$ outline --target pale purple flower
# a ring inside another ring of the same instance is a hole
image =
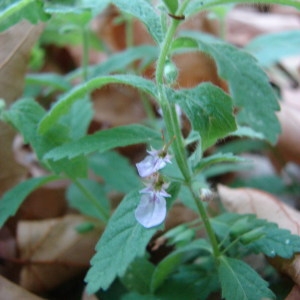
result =
[[[156,190],[152,187],[149,186],[139,192],[143,194],[141,198],[140,202],[135,211],[135,217],[140,224],[146,228],[150,228],[158,225],[162,223],[166,216],[167,211],[166,206],[166,202],[165,197],[171,197],[162,187],[160,190]]]
[[[155,173],[159,170],[165,167],[167,163],[171,163],[171,162],[170,158],[172,157],[163,150],[158,150],[152,149],[151,151],[147,151],[149,154],[145,159],[138,163],[136,165],[139,175],[144,178],[149,176]]]

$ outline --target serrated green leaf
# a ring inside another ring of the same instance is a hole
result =
[[[132,165],[130,165],[128,159],[127,159],[116,152],[106,152],[101,154],[97,153],[89,158],[89,163],[90,167],[95,173],[103,178],[106,186],[115,190],[123,193],[127,193],[136,188],[140,185],[140,179]],[[118,171],[116,175],[116,170]]]
[[[219,259],[220,265],[219,263],[218,271],[222,289],[222,296],[227,300],[256,300],[266,298],[275,299],[275,296],[269,288],[268,290],[268,283],[261,278],[252,268],[245,263],[243,261],[227,257],[220,257]]]
[[[83,214],[97,218],[106,222],[106,218],[90,203],[89,199],[87,199],[87,195],[82,192],[74,183],[67,188],[66,197],[70,206],[78,210]],[[99,204],[103,209],[109,216],[109,201],[106,196],[104,187],[99,184],[98,182],[87,179],[81,179],[79,182],[99,203]]]
[[[150,284],[152,275],[155,268],[155,267],[149,260],[144,257],[137,257],[130,265],[127,270],[125,274],[121,279],[121,281],[126,288],[131,291],[135,291],[141,294],[146,294],[150,293]]]
[[[291,258],[295,253],[300,252],[300,237],[296,235],[291,234],[290,231],[284,229],[278,228],[277,224],[271,223],[266,223],[263,230],[264,236],[259,239],[254,241],[249,245],[250,249],[256,252],[261,252],[270,257],[279,256],[285,258]]]
[[[127,268],[136,257],[144,255],[146,246],[150,239],[157,229],[158,228],[147,229],[143,228],[136,220],[134,216],[134,210],[141,199],[138,191],[132,192],[125,197],[114,213],[109,222],[106,229],[96,247],[97,252],[91,260],[92,265],[85,279],[87,283],[87,289],[89,293],[93,293],[100,289],[107,289],[117,276],[123,276]]]
[[[0,201],[0,209],[1,213],[0,216],[0,227],[4,226],[3,225],[9,217],[14,215],[22,203],[29,194],[40,186],[45,184],[51,181],[57,180],[59,178],[56,176],[44,176],[46,177],[32,178],[27,180],[17,185],[13,188],[4,194]]]
[[[298,55],[300,46],[300,30],[294,30],[292,31],[288,31],[277,33],[273,33],[261,35],[253,39],[245,46],[245,50],[246,50],[255,56],[261,66],[268,67],[275,63],[281,59],[293,55]]]
[[[137,0],[133,1],[121,0],[113,0],[110,2],[117,6],[120,10],[124,12],[132,15],[140,20],[145,25],[149,32],[157,43],[160,44],[163,39],[162,29],[159,16],[158,16],[150,3],[145,0]]]
[[[231,132],[236,130],[235,119],[233,115],[233,110],[231,98],[219,88],[210,83],[203,83],[192,89],[184,89],[172,94],[171,100],[179,104],[186,113],[192,124],[193,129],[198,131],[201,137],[201,141],[203,150],[214,144],[217,140],[227,135]]]
[[[115,75],[113,76],[107,76],[94,78],[82,84],[75,87],[71,91],[64,95],[55,103],[51,109],[47,114],[41,121],[39,127],[39,131],[42,135],[53,126],[60,118],[62,116],[68,113],[73,103],[84,97],[88,95],[88,93],[95,89],[103,86],[110,83],[116,83],[127,84],[137,88],[155,97],[156,93],[156,89],[155,84],[151,81],[138,76],[130,75]]]
[[[133,124],[100,131],[94,134],[86,136],[76,141],[71,142],[65,144],[50,151],[45,155],[45,159],[58,160],[65,157],[72,158],[82,154],[86,155],[87,154],[98,151],[99,153],[116,148],[140,143],[150,143],[155,140],[161,139],[159,133],[151,129],[141,125]]]
[[[5,30],[21,21],[25,19],[29,21],[34,24],[36,24],[40,21],[47,21],[50,16],[45,12],[43,7],[44,3],[42,0],[2,0],[0,6],[0,32]]]
[[[218,153],[201,159],[201,161],[194,167],[194,171],[197,172],[199,172],[204,169],[214,164],[223,163],[227,163],[231,162],[232,163],[236,163],[245,162],[245,158],[240,157],[236,156],[231,153]]]
[[[239,110],[237,117],[238,124],[244,126],[249,126],[258,132],[262,133],[268,141],[274,144],[277,140],[278,135],[280,131],[280,127],[279,122],[274,112],[280,108],[274,92],[265,73],[258,66],[257,62],[252,56],[245,52],[236,48],[231,45],[220,42],[211,43],[206,41],[206,37],[196,32],[185,32],[188,36],[196,39],[199,44],[199,50],[209,54],[215,61],[217,65],[219,75],[227,81],[229,85],[230,91],[234,104]]]
[[[235,3],[242,3],[249,4],[249,0],[205,0],[207,1],[199,0],[191,0],[185,10],[185,15],[188,16],[192,15],[199,12],[201,9],[201,11],[208,8],[220,5]],[[291,6],[300,9],[300,4],[298,0],[257,0],[256,4],[257,3],[266,4],[270,3],[271,4],[277,4]]]
[[[211,252],[211,247],[206,240],[202,239],[200,240],[196,240],[187,245],[176,250],[171,253],[159,263],[156,267],[152,277],[151,284],[151,292],[155,292],[173,272],[177,269],[179,265],[183,264],[186,261],[194,257],[199,256],[200,251]]]

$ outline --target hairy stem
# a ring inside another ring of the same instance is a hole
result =
[[[220,251],[218,245],[218,243],[205,208],[203,204],[195,192],[192,187],[192,173],[188,164],[183,138],[178,118],[176,111],[175,104],[171,103],[167,100],[166,86],[164,82],[164,68],[166,63],[173,38],[180,22],[181,21],[173,18],[171,24],[167,32],[164,40],[161,46],[160,54],[157,62],[156,77],[156,81],[158,89],[158,100],[161,106],[167,131],[170,139],[175,138],[172,144],[172,146],[176,161],[185,179],[187,185],[193,196],[196,205],[204,225],[212,246],[215,258],[220,256]],[[189,1],[190,0],[185,0],[175,14],[179,16],[183,13],[185,8]]]

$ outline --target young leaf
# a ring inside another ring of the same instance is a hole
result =
[[[71,207],[75,208],[84,214],[90,216],[106,221],[103,217],[103,215],[99,213],[99,211],[95,209],[95,207],[91,205],[88,199],[86,194],[83,194],[81,190],[74,184],[71,184],[67,190],[66,196],[70,206]],[[80,182],[93,197],[98,200],[102,208],[106,210],[107,214],[109,214],[109,201],[106,197],[104,187],[98,183],[94,181],[87,179],[81,179]]]
[[[177,92],[174,92],[171,99],[180,105],[187,115],[192,123],[193,129],[199,131],[201,138],[202,148],[205,149],[214,144],[218,139],[223,137],[236,130],[235,119],[233,115],[233,110],[231,98],[219,88],[209,83],[203,83],[192,89],[183,89]]]
[[[0,212],[1,210],[0,219],[0,227],[4,226],[3,225],[9,217],[14,215],[22,203],[29,194],[40,186],[45,184],[51,181],[58,179],[58,176],[44,176],[46,177],[32,178],[27,180],[17,185],[13,188],[4,194],[4,195],[0,200]]]
[[[253,128],[254,130],[264,134],[265,138],[273,144],[276,142],[280,129],[279,122],[274,112],[280,108],[274,92],[265,73],[258,66],[256,61],[251,55],[228,44],[221,42],[214,42],[216,43],[207,42],[204,36],[195,32],[188,32],[187,35],[196,39],[199,44],[199,50],[204,52],[212,56],[216,63],[218,68],[218,72],[221,77],[228,81],[232,98],[234,105],[238,107],[239,111],[237,115],[237,120],[240,125],[247,125]]]
[[[154,140],[159,140],[160,136],[158,132],[141,125],[137,125],[133,124],[100,131],[95,133],[96,134],[86,136],[76,141],[71,142],[65,144],[50,151],[46,154],[44,158],[47,159],[58,160],[65,157],[72,158],[82,154],[88,154],[97,151],[101,153],[114,148],[119,147],[126,146],[134,144],[143,143],[149,143]]]
[[[53,88],[54,90],[58,90],[66,92],[68,90],[72,87],[70,83],[62,76],[57,74],[51,73],[45,73],[41,74],[28,74],[26,77],[26,85],[37,85],[49,87]]]
[[[194,168],[195,172],[199,172],[206,168],[207,168],[214,164],[223,163],[230,163],[228,162],[234,163],[245,162],[245,159],[241,157],[236,156],[231,153],[219,153],[212,155],[201,159],[201,160]]]
[[[91,261],[92,265],[86,276],[87,287],[88,293],[94,293],[100,289],[107,289],[117,276],[123,276],[127,268],[136,257],[144,255],[146,246],[150,239],[157,229],[158,228],[146,229],[137,222],[134,216],[134,210],[140,200],[140,193],[136,191],[127,195],[122,201],[114,213],[109,222],[104,233],[96,246],[97,253],[94,256]]]
[[[128,0],[112,0],[111,2],[117,6],[120,10],[124,12],[132,15],[140,20],[145,25],[149,32],[157,43],[160,44],[163,39],[162,29],[159,16],[156,13],[152,6],[148,1],[144,0],[126,1]]]
[[[266,298],[275,299],[275,296],[272,292],[267,286],[268,286],[267,282],[262,279],[252,268],[242,261],[224,256],[219,258],[220,265],[219,263],[218,271],[222,289],[222,296],[227,300],[256,300]]]
[[[39,131],[42,135],[48,130],[58,121],[60,117],[66,114],[71,108],[73,103],[86,96],[92,90],[103,86],[110,83],[116,83],[127,84],[137,88],[155,97],[156,93],[156,88],[154,83],[141,77],[132,75],[117,75],[113,76],[107,76],[94,78],[82,84],[75,87],[68,93],[63,96],[56,102],[48,113],[41,121],[39,127]]]
[[[136,188],[140,185],[140,179],[136,171],[126,158],[116,152],[110,151],[112,152],[98,153],[89,158],[89,163],[90,167],[95,173],[103,178],[106,186],[115,190],[123,193],[127,193]],[[118,174],[116,176],[116,170],[118,170]]]
[[[43,8],[44,2],[41,0],[8,0],[4,1],[1,1],[0,8],[0,32],[5,30],[24,19],[26,19],[32,23],[36,24],[40,21],[47,21],[50,16],[45,12]]]

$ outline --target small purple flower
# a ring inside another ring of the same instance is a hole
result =
[[[156,190],[150,186],[140,191],[143,195],[142,194],[141,200],[138,206],[135,211],[135,217],[140,224],[146,228],[150,228],[158,225],[162,223],[166,216],[167,211],[166,206],[166,202],[165,197],[171,197],[163,188],[163,186],[160,190]]]
[[[152,149],[151,151],[147,151],[149,154],[145,159],[138,163],[136,165],[139,175],[144,178],[149,176],[153,174],[159,170],[165,167],[167,163],[171,163],[171,159],[170,161],[171,156],[163,149],[164,150],[156,150]]]

